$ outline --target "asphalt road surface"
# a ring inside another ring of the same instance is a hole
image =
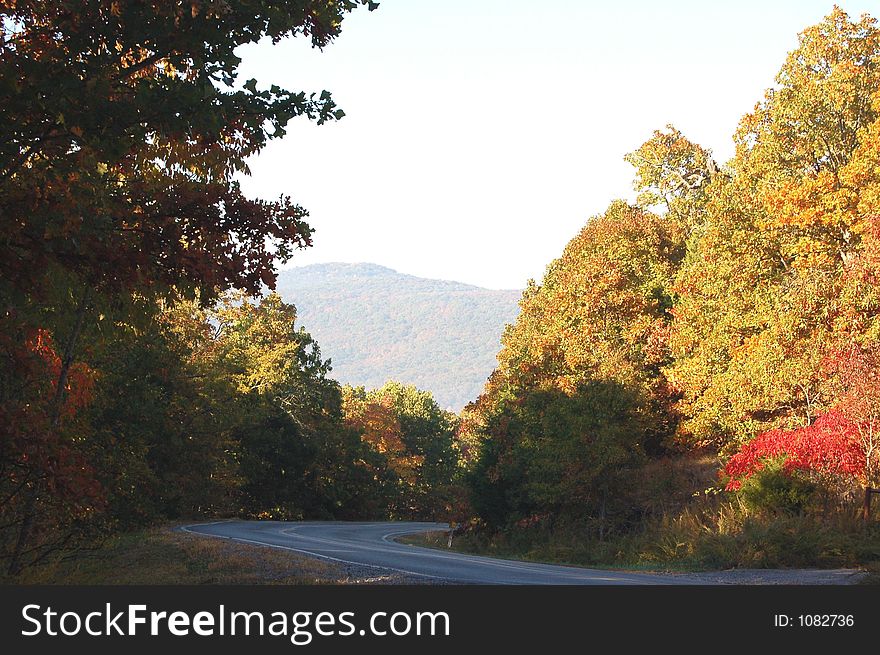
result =
[[[396,572],[427,583],[581,585],[654,584],[849,584],[857,581],[863,574],[852,570],[740,570],[683,574],[632,573],[497,559],[396,543],[395,538],[407,534],[448,529],[447,524],[424,522],[292,522],[268,521],[223,521],[191,525],[181,528],[187,532],[287,550],[345,564]]]
[[[190,525],[182,528],[188,532],[226,538],[241,542],[280,548],[324,559],[393,571],[435,582],[458,583],[578,585],[591,584],[680,584],[678,577],[651,574],[628,573],[505,560],[432,549],[397,543],[394,539],[402,535],[427,531],[448,530],[448,524],[424,522],[288,522],[266,521],[226,521],[214,523]]]

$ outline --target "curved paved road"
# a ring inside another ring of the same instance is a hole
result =
[[[447,552],[397,543],[393,538],[406,534],[449,529],[447,524],[424,522],[376,522],[366,523],[344,522],[225,521],[216,523],[190,525],[183,528],[187,532],[231,539],[237,541],[280,548],[325,559],[389,570],[439,581],[457,583],[577,585],[590,584],[679,584],[683,581],[674,577],[651,574],[637,574],[496,559],[453,552]]]
[[[394,537],[426,531],[448,530],[448,524],[424,522],[331,522],[223,521],[191,525],[181,528],[188,532],[288,550],[324,559],[393,571],[437,582],[491,584],[599,585],[714,584],[845,584],[857,581],[860,574],[852,570],[801,570],[723,571],[714,573],[678,574],[670,575],[613,571],[507,560],[425,548],[397,543]]]

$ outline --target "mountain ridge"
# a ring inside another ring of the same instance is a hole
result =
[[[343,383],[375,389],[391,379],[431,391],[441,406],[457,411],[479,395],[487,377],[494,369],[504,326],[517,317],[522,290],[493,290],[455,281],[426,278],[405,274],[377,264],[336,262],[287,268],[280,271],[276,289],[284,300],[295,305],[299,322],[317,341],[324,357],[331,360],[333,377]]]

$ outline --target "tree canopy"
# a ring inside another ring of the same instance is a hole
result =
[[[2,544],[12,572],[54,550],[69,546],[80,524],[101,511],[99,462],[133,475],[132,486],[164,467],[150,463],[138,473],[126,469],[125,452],[138,461],[144,448],[157,457],[162,450],[145,444],[146,433],[119,415],[106,417],[115,427],[90,425],[83,412],[94,391],[94,411],[131,412],[113,401],[108,378],[157,403],[179,386],[144,377],[123,354],[147,361],[151,353],[172,363],[177,346],[156,330],[163,305],[190,298],[207,307],[229,288],[256,294],[275,283],[275,266],[312,241],[305,210],[284,197],[272,202],[246,198],[233,175],[247,172],[246,159],[283,134],[289,120],[301,116],[321,123],[343,117],[329,93],[293,91],[238,79],[236,47],[264,39],[304,36],[316,47],[326,46],[340,33],[343,17],[361,4],[375,9],[375,3],[358,0],[319,2],[305,0],[253,3],[236,1],[176,3],[110,0],[76,5],[60,2],[17,2],[0,6],[0,198],[0,344],[0,399],[4,408]],[[178,406],[195,432],[178,438],[195,439],[201,420]],[[114,460],[105,449],[119,440],[121,456]],[[150,421],[175,421],[165,410]],[[134,379],[119,380],[117,370],[128,370]],[[174,449],[164,450],[172,462]]]
[[[736,156],[723,165],[669,124],[625,158],[635,167],[636,205],[618,201],[589,221],[546,272],[540,284],[531,283],[521,299],[521,317],[505,333],[497,367],[480,398],[467,411],[466,438],[478,455],[473,457],[471,484],[474,507],[486,522],[502,527],[539,517],[575,517],[592,525],[612,510],[624,521],[628,507],[608,507],[603,492],[633,474],[638,462],[691,448],[711,448],[722,458],[729,489],[735,489],[767,459],[787,458],[781,471],[836,479],[836,484],[878,484],[874,409],[878,398],[870,365],[878,344],[877,259],[880,108],[880,32],[870,15],[854,20],[837,7],[822,22],[803,31],[776,78],[777,83],[741,122],[735,136]]]

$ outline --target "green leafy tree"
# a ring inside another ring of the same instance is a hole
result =
[[[238,443],[242,489],[248,513],[286,518],[358,516],[359,512],[359,490],[371,484],[366,470],[356,467],[362,448],[358,435],[344,426],[340,385],[327,377],[330,370],[329,362],[322,359],[318,346],[304,328],[295,328],[296,310],[273,292],[256,304],[241,296],[229,296],[210,317],[217,330],[210,354],[218,371],[235,385],[239,397],[233,434]]]
[[[497,367],[479,400],[468,409],[470,428],[481,434],[476,449],[479,454],[469,473],[473,507],[487,523],[499,527],[536,516],[563,516],[577,520],[595,520],[599,535],[604,535],[612,492],[628,470],[647,453],[662,452],[676,425],[675,395],[663,369],[670,363],[667,338],[672,316],[672,283],[684,254],[685,227],[680,223],[617,201],[602,215],[592,218],[547,270],[541,285],[530,284],[523,295],[519,319],[505,331]]]
[[[453,489],[458,471],[458,458],[453,442],[458,420],[455,415],[440,408],[430,393],[409,385],[389,381],[380,388],[367,392],[355,389],[349,394],[360,399],[360,410],[356,403],[350,403],[350,419],[361,422],[361,432],[374,449],[381,451],[397,479],[396,489],[389,507],[393,515],[404,517],[438,517],[448,515],[455,493]],[[364,424],[364,418],[372,419],[373,425]],[[359,411],[363,418],[357,419]]]
[[[137,329],[120,324],[93,346],[92,360],[101,372],[95,386],[95,397],[87,412],[90,421],[89,458],[94,463],[108,498],[107,518],[115,528],[130,528],[160,519],[228,514],[237,510],[240,484],[236,459],[237,445],[231,432],[235,391],[228,380],[207,364],[201,355],[211,340],[212,329],[203,312],[192,302],[179,302]]]

